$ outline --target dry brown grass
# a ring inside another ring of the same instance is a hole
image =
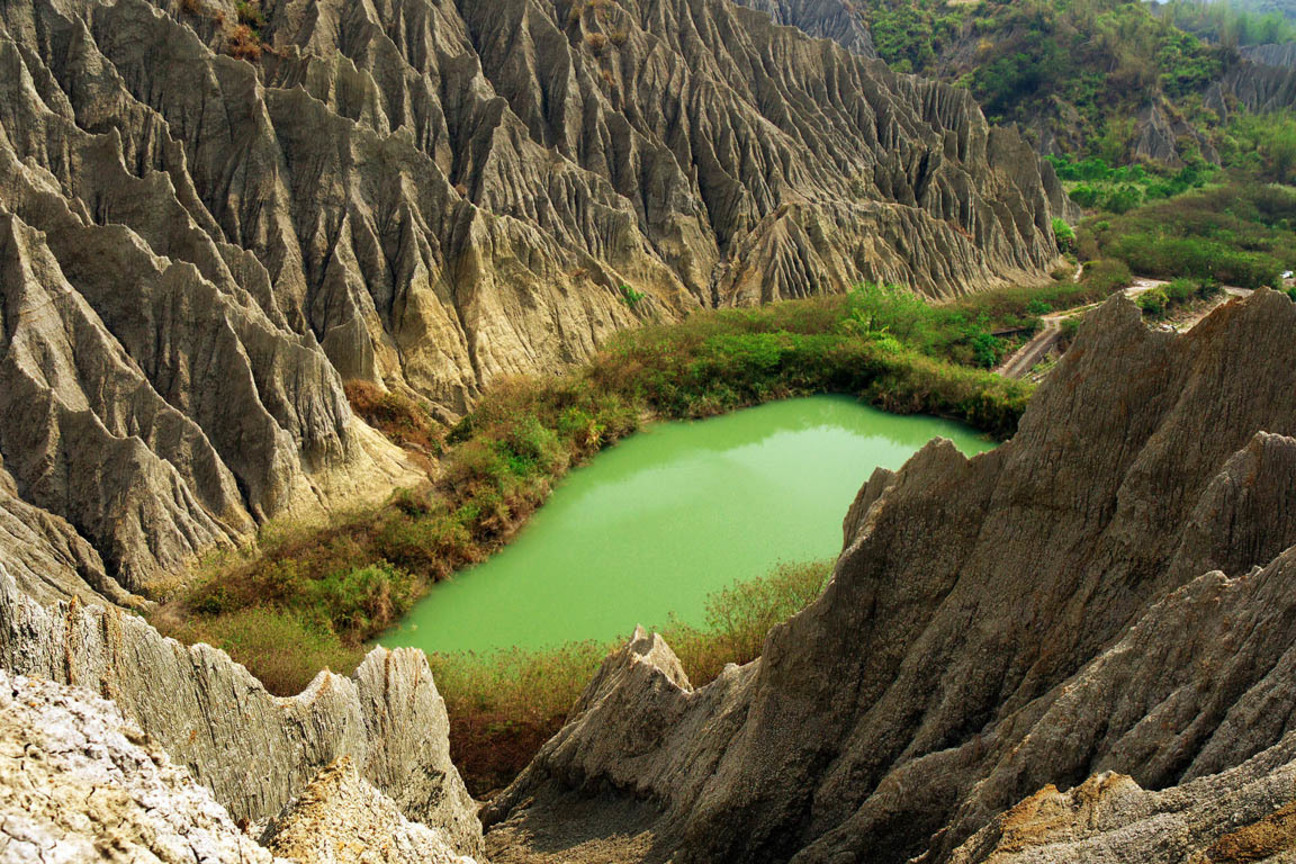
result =
[[[234,27],[226,38],[225,53],[232,57],[253,62],[260,60],[263,52],[262,44],[259,38],[247,24],[241,24]]]
[[[1280,853],[1296,848],[1296,803],[1290,803],[1263,819],[1225,835],[1209,848],[1199,861],[1214,864],[1240,864],[1268,859]]]
[[[398,445],[411,447],[429,456],[439,455],[442,451],[443,430],[428,408],[405,395],[392,391],[385,391],[370,382],[352,381],[345,385],[345,393],[353,412]]]

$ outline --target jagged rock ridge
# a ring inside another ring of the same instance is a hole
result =
[[[1240,63],[1205,93],[1205,106],[1214,110],[1223,119],[1227,119],[1231,110],[1238,104],[1253,112],[1269,112],[1286,110],[1296,103],[1296,44],[1269,44],[1241,48],[1240,53],[1246,62]]]
[[[290,806],[272,824],[263,840],[275,854],[302,864],[403,864],[476,864],[470,857],[456,855],[441,833],[420,823],[408,821],[395,804],[361,777],[349,757],[343,757],[322,770]]]
[[[897,473],[879,470],[862,490],[845,523],[845,550],[821,600],[770,634],[760,659],[694,691],[661,638],[642,634],[605,664],[563,729],[489,812],[488,846],[495,861],[552,861],[609,837],[634,837],[624,860],[942,862],[992,859],[995,817],[1048,785],[1076,787],[1094,772],[1119,771],[1147,790],[1180,789],[1124,808],[1126,860],[1183,860],[1138,832],[1156,805],[1187,826],[1181,849],[1200,851],[1286,802],[1254,784],[1289,765],[1296,697],[1291,665],[1296,659],[1296,526],[1290,497],[1296,481],[1296,306],[1279,293],[1260,292],[1246,301],[1228,303],[1183,337],[1148,331],[1130,302],[1114,298],[1088,322],[1076,344],[1034,398],[1013,441],[968,461],[947,442],[933,442]],[[1204,815],[1223,788],[1239,803],[1238,818],[1210,823]],[[1203,780],[1243,765],[1230,781]]]
[[[244,668],[221,651],[203,644],[187,647],[161,635],[141,618],[116,608],[74,601],[45,606],[24,595],[0,564],[0,670],[90,689],[115,702],[126,718],[136,724],[193,774],[235,818],[262,824],[278,816],[331,762],[344,757],[409,819],[441,832],[457,854],[476,855],[481,849],[481,830],[474,804],[449,756],[448,717],[422,651],[373,649],[349,679],[323,670],[303,693],[291,698],[273,696]]]
[[[363,780],[347,757],[325,768],[275,822],[269,852],[251,836],[247,822],[237,823],[218,802],[136,726],[124,720],[116,706],[82,689],[9,674],[0,668],[0,857],[8,863],[107,860],[204,864],[362,864],[473,864],[473,859],[454,854],[441,832],[406,820],[394,803]]]
[[[940,296],[1039,274],[1055,257],[1049,206],[1062,207],[1059,184],[1012,131],[990,129],[965,92],[909,77],[721,0],[633,2],[267,0],[241,10],[230,0],[34,0],[0,5],[0,517],[6,560],[25,589],[48,596],[158,594],[202,551],[243,542],[260,521],[374,497],[413,477],[397,453],[351,416],[340,385],[355,378],[417,394],[448,418],[463,413],[496,375],[553,369],[586,356],[609,334],[645,318],[668,320],[700,306],[746,303],[841,289],[860,279],[888,279]],[[239,29],[240,14],[257,24],[263,44]],[[644,291],[642,302],[623,303],[622,284]]]

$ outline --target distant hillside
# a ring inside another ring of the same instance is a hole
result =
[[[1296,25],[1288,18],[1296,3],[1255,0],[1232,3],[1177,0],[1162,4],[1123,0],[899,0],[793,2],[789,0],[741,0],[754,8],[777,7],[772,14],[813,34],[858,39],[841,21],[848,17],[867,30],[873,51],[895,69],[944,80],[969,90],[993,122],[1016,123],[1042,153],[1101,158],[1115,165],[1138,160],[1172,167],[1228,162],[1237,137],[1230,124],[1238,110],[1286,111],[1296,100],[1296,85],[1266,67],[1289,64],[1296,41]]]

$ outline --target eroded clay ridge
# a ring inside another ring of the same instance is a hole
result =
[[[348,756],[326,766],[265,833],[269,851],[258,844],[247,821],[236,822],[207,789],[199,785],[137,726],[123,719],[116,706],[83,689],[9,674],[0,668],[0,859],[11,862],[40,862],[108,860],[186,864],[334,864],[363,861],[367,864],[473,864],[473,858],[458,855],[442,831],[408,821],[393,802],[362,778]]]
[[[608,334],[647,318],[669,320],[692,308],[838,291],[863,278],[904,282],[930,294],[951,294],[1040,273],[1055,258],[1049,200],[1062,207],[1059,186],[1012,131],[990,129],[965,92],[889,72],[883,65],[720,0],[633,2],[264,0],[260,5],[259,39],[238,29],[240,12],[230,0],[17,0],[0,4],[0,539],[13,576],[32,594],[123,597],[163,583],[203,550],[242,541],[262,519],[376,497],[407,477],[397,455],[352,419],[340,384],[353,378],[416,392],[449,416],[464,412],[494,375],[552,369],[587,356]],[[833,4],[778,3],[774,11],[818,13]],[[642,302],[624,302],[622,284],[645,293]]]
[[[1227,304],[1182,337],[1147,330],[1130,302],[1115,298],[1091,317],[1076,344],[1034,398],[1013,441],[968,461],[947,442],[932,442],[897,473],[877,471],[846,518],[844,552],[822,599],[769,636],[761,659],[693,691],[665,643],[645,633],[607,662],[569,722],[490,811],[488,845],[494,861],[559,860],[563,843],[622,844],[625,860],[887,862],[1116,860],[1183,861],[1262,819],[1252,834],[1290,844],[1292,818],[1274,812],[1290,801],[1296,700],[1296,316],[1296,305],[1275,292]],[[1134,778],[1100,777],[1065,796],[1055,793],[1108,770]]]
[[[481,849],[481,830],[475,806],[449,756],[448,717],[422,651],[374,649],[349,679],[323,670],[303,693],[291,698],[273,696],[243,667],[218,650],[203,644],[188,647],[162,636],[140,617],[115,607],[71,601],[45,606],[25,595],[0,564],[0,670],[82,688],[114,701],[118,709],[191,773],[234,818],[261,825],[279,816],[289,804],[301,810],[300,797],[323,769],[341,759],[385,796],[382,808],[398,808],[405,818],[440,832],[459,855],[476,855]]]
[[[851,51],[870,57],[876,56],[871,35],[864,23],[857,7],[849,0],[736,0],[741,5],[764,12],[777,24],[795,27],[815,37],[832,39]]]

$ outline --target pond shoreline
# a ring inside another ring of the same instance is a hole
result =
[[[771,570],[780,561],[812,560],[836,555],[841,540],[838,525],[861,484],[878,465],[895,469],[932,437],[948,437],[969,455],[989,448],[970,427],[934,418],[888,414],[844,395],[820,395],[772,402],[699,421],[678,421],[647,427],[565,475],[546,504],[511,543],[489,559],[430,589],[396,628],[379,637],[380,644],[449,651],[547,647],[570,641],[607,640],[638,625],[662,626],[673,620],[699,624],[706,596],[736,580],[751,579]]]

